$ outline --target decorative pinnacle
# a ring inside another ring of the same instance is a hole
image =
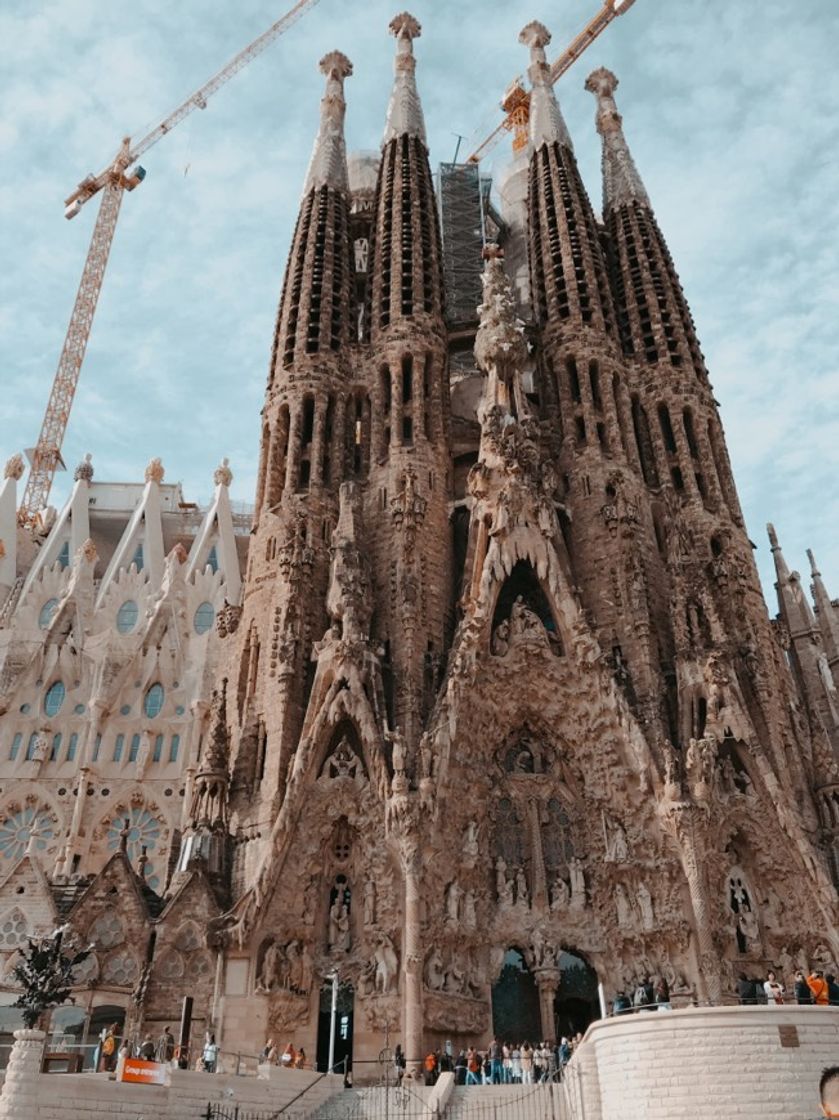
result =
[[[22,454],[16,453],[8,459],[5,465],[4,476],[5,478],[17,481],[21,478],[24,472],[24,464]]]
[[[160,457],[150,459],[145,471],[145,482],[154,482],[158,484],[162,483],[165,476],[165,472]]]
[[[504,270],[501,250],[495,245],[488,245],[484,251],[485,264],[482,276],[483,300],[478,308],[479,322],[474,349],[479,368],[488,372],[493,367],[506,382],[513,371],[520,370],[528,357],[523,325],[516,315],[515,299],[510,281]]]
[[[771,547],[771,551],[780,550],[777,534],[773,524],[771,523],[767,523],[767,532]]]
[[[79,463],[74,472],[74,481],[79,481],[83,480],[89,482],[94,478],[94,469],[92,463],[92,457],[91,453],[87,453],[81,463]]]
[[[398,40],[394,64],[395,79],[387,111],[386,124],[382,146],[402,135],[415,136],[427,146],[423,112],[415,82],[416,61],[413,52],[412,41],[421,36],[421,25],[410,13],[404,12],[394,17],[389,26],[390,33]]]
[[[306,178],[303,192],[304,198],[310,191],[326,186],[346,194],[348,189],[345,142],[343,129],[346,106],[343,87],[344,79],[353,73],[352,62],[341,52],[336,50],[326,54],[320,61],[319,70],[327,78],[325,91],[320,106],[320,124]]]
[[[811,575],[814,577],[820,577],[820,573],[817,566],[812,549],[807,549],[806,552],[811,568]]]
[[[584,87],[597,98],[596,127],[603,140],[602,164],[604,209],[613,209],[636,202],[650,207],[650,201],[628,148],[622,129],[622,117],[618,111],[613,94],[619,83],[614,73],[602,67],[589,74]]]
[[[220,465],[216,469],[213,476],[215,485],[220,485],[229,487],[233,479],[233,474],[229,467],[229,459],[224,457]]]
[[[533,151],[537,151],[546,144],[557,143],[573,151],[572,142],[554,93],[549,66],[546,59],[545,48],[551,41],[551,34],[544,24],[533,20],[523,28],[519,35],[519,42],[528,47],[531,55],[528,76],[532,85],[529,116],[529,136]]]

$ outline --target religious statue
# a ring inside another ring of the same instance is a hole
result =
[[[513,907],[513,885],[507,874],[507,868],[506,861],[499,855],[496,862],[496,883],[499,905],[502,909]]]
[[[464,834],[462,848],[463,861],[466,866],[473,866],[479,854],[478,833],[478,825],[475,820],[471,820],[467,825]]]
[[[456,925],[460,918],[460,901],[463,892],[456,880],[448,886],[446,893],[446,921]]]
[[[429,990],[436,991],[442,989],[445,979],[444,963],[438,947],[435,947],[430,954],[426,963],[425,974],[425,980],[426,986]]]
[[[151,738],[149,732],[144,732],[141,737],[136,757],[135,764],[136,775],[138,779],[144,779],[152,751]]]
[[[527,881],[523,867],[519,866],[516,872],[516,903],[520,905],[529,906],[529,901],[528,888]]]
[[[332,951],[345,952],[350,949],[351,941],[349,911],[343,896],[343,892],[340,888],[330,909],[329,918],[329,946]]]
[[[373,926],[376,920],[376,886],[374,880],[371,878],[365,882],[363,901],[364,905],[364,925],[368,927]]]
[[[398,974],[398,959],[392,942],[388,936],[382,933],[378,937],[378,942],[373,955],[376,963],[375,980],[375,992],[382,994],[386,994],[390,992]]]
[[[504,619],[499,623],[494,632],[492,638],[492,653],[498,656],[505,656],[509,649],[510,631],[510,623],[508,619]]]
[[[510,616],[510,635],[512,639],[518,637],[527,640],[537,639],[541,641],[545,639],[545,630],[539,617],[530,607],[525,604],[523,597],[519,594],[513,604]]]
[[[586,904],[586,893],[585,878],[581,860],[575,856],[569,862],[569,868],[571,884],[571,909],[577,910],[584,909]]]
[[[606,851],[606,862],[623,863],[628,860],[628,847],[626,834],[620,823],[611,821],[604,814],[603,823]]]
[[[257,987],[259,991],[270,992],[282,986],[285,979],[286,963],[284,953],[278,943],[272,941],[265,949],[262,964],[257,977]]]
[[[571,899],[569,887],[565,880],[558,874],[551,889],[551,911],[557,911],[567,909]]]
[[[655,924],[654,914],[651,894],[645,883],[641,882],[636,891],[636,898],[641,919],[642,928],[646,931],[653,931]]]
[[[626,889],[622,883],[618,883],[615,887],[614,894],[615,903],[617,914],[618,927],[623,930],[631,930],[634,925],[632,913]]]

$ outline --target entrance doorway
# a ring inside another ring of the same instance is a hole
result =
[[[559,956],[560,982],[554,1005],[554,1014],[557,1041],[563,1037],[571,1038],[578,1033],[584,1033],[589,1024],[600,1017],[597,976],[593,968],[578,954],[568,951],[562,951]]]
[[[526,1041],[534,1042],[541,1039],[542,1031],[538,990],[533,976],[528,967],[520,950],[511,947],[506,953],[500,974],[492,989],[492,1006],[493,1028],[495,1036],[500,1042],[519,1043]]]
[[[339,982],[335,1023],[333,1068],[343,1071],[346,1058],[346,1069],[350,1071],[352,1064],[354,989],[351,984]],[[321,989],[320,996],[317,1047],[317,1071],[328,1073],[332,1000],[332,983],[326,983]]]

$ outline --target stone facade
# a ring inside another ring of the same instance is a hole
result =
[[[550,1038],[574,953],[611,994],[641,973],[663,975],[682,996],[719,1002],[738,972],[837,960],[839,789],[836,682],[839,665],[839,615],[815,572],[815,614],[775,544],[782,620],[768,619],[700,346],[675,269],[624,136],[610,71],[589,76],[603,142],[604,220],[594,215],[549,78],[542,24],[524,28],[532,90],[525,218],[506,229],[515,290],[498,247],[487,246],[473,370],[450,391],[448,358],[455,343],[445,321],[438,216],[415,77],[418,22],[405,12],[394,19],[395,75],[380,158],[347,161],[342,130],[350,61],[336,50],[320,62],[327,86],[281,297],[265,402],[256,503],[241,597],[224,475],[192,551],[157,549],[158,574],[149,585],[131,565],[135,515],[97,590],[96,549],[86,546],[84,476],[71,499],[72,567],[60,568],[58,524],[44,543],[20,539],[17,559],[0,558],[0,582],[11,588],[0,633],[4,743],[17,741],[18,784],[3,780],[7,819],[35,807],[46,823],[14,825],[29,841],[9,864],[44,907],[58,907],[84,936],[117,894],[136,965],[129,984],[133,1020],[171,1018],[181,995],[196,992],[225,1049],[256,1053],[266,1037],[292,1038],[321,1060],[324,986],[337,972],[356,1060],[375,1058],[387,1029],[415,1060],[431,1042],[486,1040],[493,1030],[492,991],[513,949],[536,990],[540,1033]],[[51,778],[41,693],[60,677],[77,690],[80,742],[62,788]],[[170,765],[154,755],[158,724],[139,721],[135,708],[157,683],[179,699],[186,747]],[[107,766],[123,703],[128,732],[153,753],[119,788]],[[119,823],[135,807],[151,814],[160,833],[149,873]],[[119,611],[140,580],[148,602],[133,642],[113,637]],[[193,649],[198,598],[212,605],[219,637]],[[222,572],[207,571],[211,525],[227,543]],[[0,515],[14,515],[14,465],[10,465]],[[160,480],[152,469],[142,501],[159,503]],[[39,633],[48,594],[57,605]]]

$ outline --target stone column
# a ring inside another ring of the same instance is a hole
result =
[[[713,1003],[721,1002],[722,994],[719,953],[714,943],[710,903],[701,864],[696,835],[696,818],[701,811],[698,807],[687,802],[676,802],[669,805],[665,811],[670,830],[679,843],[681,859],[689,890],[694,917],[700,969],[697,979],[699,999]]]
[[[536,969],[535,978],[539,993],[542,1039],[550,1043],[555,1042],[555,1023],[554,1008],[556,995],[560,984],[560,973],[558,967]]]
[[[420,846],[415,822],[409,821],[401,838],[400,851],[405,884],[405,899],[403,953],[404,1051],[410,1068],[419,1071],[423,1052],[423,947],[421,915],[420,868]]]
[[[5,1080],[0,1098],[0,1120],[39,1120],[38,1095],[38,1086],[41,1073],[41,1063],[46,1035],[42,1030],[22,1029],[14,1032],[15,1040],[5,1074]]]

